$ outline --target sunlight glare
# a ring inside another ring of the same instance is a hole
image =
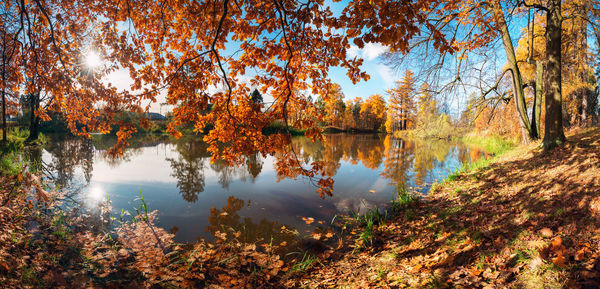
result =
[[[102,61],[101,57],[96,52],[92,51],[90,51],[86,56],[86,63],[89,68],[94,68],[100,66]]]
[[[99,187],[92,187],[88,193],[88,197],[91,201],[95,202],[99,202],[103,200],[105,198],[105,194],[103,190]]]

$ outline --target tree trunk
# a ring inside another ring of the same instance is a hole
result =
[[[5,33],[3,38],[2,55],[2,84],[3,86],[1,94],[2,96],[2,118],[3,116],[2,125],[2,142],[6,142],[7,140],[7,133],[6,112],[6,96],[5,92],[6,80],[6,69],[7,63],[6,56],[7,58],[6,45],[7,47],[6,39],[6,35]]]
[[[3,130],[2,137],[2,141],[5,142],[7,141],[7,132],[6,113],[6,98],[4,89],[3,88],[1,95],[2,93],[2,118],[3,116],[2,123],[2,132]],[[3,82],[4,80],[4,74],[3,76]]]
[[[494,12],[499,18],[498,22],[499,32],[501,36],[507,59],[508,64],[512,74],[513,84],[513,95],[516,108],[520,119],[520,123],[522,130],[522,142],[527,143],[540,137],[532,130],[527,111],[525,97],[521,72],[518,67],[514,48],[506,22],[501,7],[498,7],[498,4],[492,4]]]
[[[545,108],[546,108],[545,123],[545,133],[543,141],[543,145],[544,149],[550,149],[563,144],[565,140],[563,128],[562,103],[561,66],[561,51],[562,35],[561,24],[562,20],[561,13],[561,0],[550,0],[548,3],[548,11],[546,14],[546,66],[544,70]]]
[[[32,142],[37,140],[39,136],[39,129],[40,119],[36,114],[36,112],[39,106],[40,98],[39,91],[38,93],[34,93],[31,95],[31,99],[29,104],[30,106],[30,115],[29,136],[26,142]]]
[[[536,134],[538,138],[541,136],[541,118],[542,100],[543,84],[543,80],[544,64],[542,60],[536,60],[536,72],[535,91],[533,108],[532,117],[532,131]]]
[[[588,91],[583,89],[582,88],[580,92],[582,101],[581,114],[581,124],[579,124],[583,127],[587,127],[588,125],[588,117],[587,113],[588,109]]]
[[[576,48],[577,74],[578,82],[584,85],[588,83],[588,78],[586,66],[588,49],[588,45],[587,40],[588,36],[587,31],[587,24],[582,16],[575,19],[577,27],[576,34]],[[581,113],[580,126],[587,127],[588,125],[588,102],[589,90],[584,88],[585,86],[578,90],[578,96],[581,100]],[[586,7],[585,6],[580,9],[583,9],[582,14],[587,15]]]

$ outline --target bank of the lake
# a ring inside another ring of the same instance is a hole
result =
[[[384,222],[374,229],[374,246],[367,250],[340,255],[335,258],[323,260],[311,271],[295,282],[293,286],[313,288],[347,287],[354,288],[591,288],[600,286],[600,149],[600,129],[571,132],[566,146],[547,152],[542,151],[537,143],[515,148],[480,166],[460,172],[433,189],[423,201],[416,203],[392,220]]]
[[[0,240],[12,240],[1,245],[0,286],[11,288],[22,284],[35,287],[50,287],[65,284],[100,284],[104,286],[171,286],[193,287],[217,284],[226,287],[261,285],[282,286],[310,269],[314,263],[328,255],[350,249],[349,244],[342,242],[343,250],[334,250],[343,236],[354,235],[362,236],[358,245],[370,246],[370,237],[360,225],[363,213],[372,218],[383,219],[376,209],[390,204],[400,188],[409,188],[425,193],[433,182],[441,180],[463,164],[484,156],[481,152],[454,142],[422,142],[397,139],[381,134],[326,134],[323,142],[314,142],[304,137],[292,137],[292,145],[302,163],[322,162],[326,175],[335,178],[333,197],[320,198],[312,182],[299,178],[285,178],[277,173],[277,156],[249,155],[240,167],[229,168],[219,161],[209,162],[210,154],[201,138],[187,137],[177,140],[162,136],[146,135],[133,137],[121,158],[113,159],[106,152],[117,141],[111,135],[94,135],[89,139],[74,138],[63,134],[49,136],[45,147],[25,147],[16,156],[13,168],[2,177],[3,187],[0,195],[2,232]],[[234,262],[229,258],[233,255],[241,257]],[[28,231],[32,223],[39,229]],[[39,171],[41,179],[30,173]],[[403,207],[399,202],[393,208]]]
[[[339,215],[332,220],[338,230],[314,231],[310,236],[262,243],[248,240],[240,228],[214,230],[215,242],[200,241],[187,245],[173,241],[174,234],[158,225],[161,217],[147,209],[147,201],[142,195],[133,203],[137,208],[133,214],[110,217],[110,208],[99,207],[99,211],[84,214],[78,209],[66,211],[55,201],[64,199],[52,184],[25,173],[2,177],[0,220],[0,284],[4,288],[67,286],[66,284],[96,287],[117,286],[167,288],[171,286],[188,287],[237,288],[259,287],[352,288],[498,288],[517,287],[528,288],[555,287],[596,288],[598,284],[598,257],[600,225],[599,169],[600,129],[570,134],[568,146],[544,153],[535,144],[515,148],[477,166],[467,166],[432,188],[427,196],[419,197],[403,189],[384,214],[372,210],[361,216]],[[234,210],[214,209],[214,218],[248,224]],[[303,250],[281,254],[292,240]],[[275,228],[278,234],[287,234],[290,228],[281,224]],[[402,144],[390,142],[389,147],[400,149]],[[240,207],[239,203],[232,199],[230,207]],[[32,230],[29,225],[32,221],[39,225]],[[305,223],[317,222],[311,218],[304,218]],[[183,142],[183,148],[190,148],[190,142]],[[411,147],[424,146],[416,141]],[[73,142],[68,147],[77,148]]]

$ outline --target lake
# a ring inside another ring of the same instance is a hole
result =
[[[111,202],[113,215],[118,217],[122,210],[132,212],[140,206],[140,190],[150,210],[158,210],[160,227],[176,232],[175,241],[188,242],[200,238],[212,239],[211,233],[226,228],[242,232],[245,241],[268,240],[283,228],[305,235],[319,227],[327,227],[336,214],[352,212],[363,213],[373,207],[383,208],[394,198],[401,187],[425,194],[433,183],[442,179],[465,163],[484,156],[484,152],[469,148],[457,142],[435,141],[413,141],[393,138],[382,134],[328,134],[324,143],[315,143],[304,137],[294,137],[292,143],[301,160],[308,164],[315,159],[324,161],[327,174],[335,180],[333,196],[321,198],[316,192],[317,188],[306,178],[289,179],[278,176],[275,169],[276,156],[263,157],[258,154],[247,156],[245,166],[229,168],[222,162],[211,163],[206,144],[198,137],[188,137],[177,140],[161,137],[135,137],[122,158],[116,159],[107,155],[107,150],[116,142],[113,137],[97,135],[87,140],[50,135],[48,144],[42,151],[30,152],[29,158],[40,159],[46,175],[62,188],[72,191],[74,200],[80,205],[93,209],[108,198]]]

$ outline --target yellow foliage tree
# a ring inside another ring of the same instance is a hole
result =
[[[380,94],[376,94],[370,96],[362,105],[360,109],[360,117],[364,124],[364,128],[370,130],[377,131],[381,129],[385,121],[386,111],[386,104],[384,98]]]

